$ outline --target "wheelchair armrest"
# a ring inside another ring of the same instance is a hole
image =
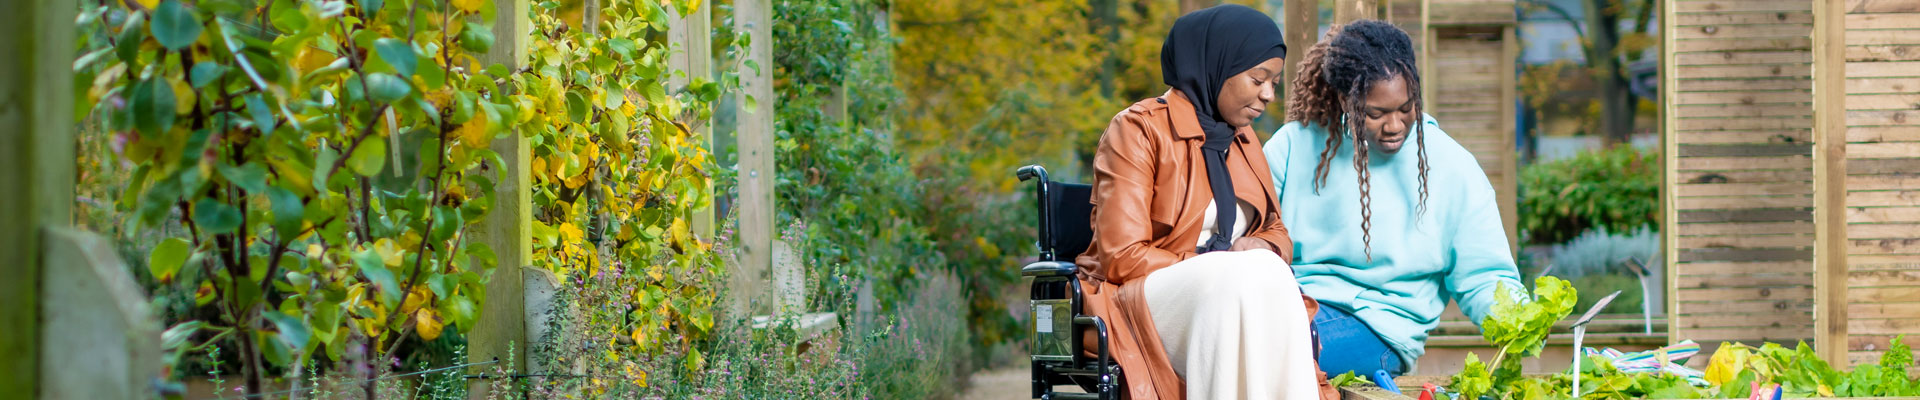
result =
[[[1071,276],[1077,271],[1077,266],[1071,262],[1057,261],[1041,261],[1028,264],[1022,268],[1021,275],[1029,277],[1048,277]]]

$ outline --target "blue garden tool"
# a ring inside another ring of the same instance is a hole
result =
[[[1396,384],[1394,384],[1390,375],[1385,370],[1381,369],[1375,371],[1372,376],[1377,386],[1396,394],[1403,394]]]

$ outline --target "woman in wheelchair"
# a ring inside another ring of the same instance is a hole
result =
[[[1364,375],[1383,369],[1395,376],[1409,370],[1423,351],[1427,332],[1436,326],[1449,298],[1477,323],[1488,314],[1497,290],[1521,288],[1494,192],[1474,156],[1447,135],[1434,119],[1421,113],[1420,80],[1408,34],[1385,22],[1365,20],[1335,27],[1300,60],[1300,72],[1293,77],[1287,123],[1264,146],[1279,191],[1281,214],[1293,240],[1292,266],[1304,291],[1325,305],[1314,321],[1325,350],[1318,358],[1327,374],[1351,371]]]
[[[1267,15],[1243,6],[1225,5],[1194,12],[1177,19],[1161,51],[1164,82],[1172,88],[1161,96],[1143,100],[1114,116],[1100,139],[1095,157],[1091,199],[1093,239],[1087,251],[1076,258],[1087,312],[1108,321],[1113,355],[1126,373],[1128,395],[1135,399],[1170,398],[1311,398],[1332,392],[1315,366],[1309,323],[1315,304],[1300,291],[1286,263],[1294,249],[1280,215],[1280,207],[1265,158],[1249,125],[1274,99],[1285,52],[1281,32]]]

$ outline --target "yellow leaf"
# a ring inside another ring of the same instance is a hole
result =
[[[483,4],[483,0],[452,0],[452,5],[459,10],[468,13],[478,13]]]
[[[179,79],[169,77],[167,80],[173,90],[176,100],[176,114],[186,114],[192,111],[197,102],[196,92],[185,82]]]
[[[485,118],[476,116],[463,125],[458,129],[460,139],[467,147],[476,149],[486,147],[490,144],[491,137],[488,134],[488,125]]]
[[[373,249],[380,257],[385,265],[390,268],[400,266],[404,259],[402,252],[394,245],[396,244],[393,240],[386,238],[382,238],[376,242]]]
[[[414,314],[416,324],[416,328],[421,338],[431,341],[437,339],[441,334],[444,327],[444,322],[438,314],[436,310],[428,309],[422,309]]]
[[[583,231],[570,222],[564,223],[558,228],[564,240],[570,244],[582,240],[584,235]]]
[[[405,302],[400,309],[402,315],[411,314],[421,310],[429,300],[432,294],[425,286],[417,286],[412,289]]]
[[[683,245],[688,244],[691,236],[688,225],[684,219],[680,218],[675,218],[670,228],[670,232],[674,241]]]

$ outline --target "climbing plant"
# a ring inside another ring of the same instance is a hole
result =
[[[528,137],[532,159],[535,263],[576,284],[606,285],[630,299],[628,306],[614,313],[594,313],[607,318],[583,322],[591,329],[616,331],[648,353],[672,342],[671,337],[697,341],[713,329],[723,266],[710,238],[698,237],[692,229],[696,211],[711,207],[714,178],[706,138],[696,133],[725,88],[737,86],[737,74],[725,72],[721,81],[695,76],[683,87],[669,92],[669,80],[675,73],[667,64],[671,52],[683,51],[662,40],[673,12],[660,2],[612,2],[600,10],[601,19],[567,24],[556,2],[534,6],[534,35],[528,73],[511,76],[512,101],[530,111],[514,123]],[[702,6],[701,1],[675,0],[673,10],[690,11]]]
[[[185,228],[157,244],[146,257],[151,275],[165,287],[192,292],[191,317],[168,328],[162,340],[173,358],[219,345],[238,350],[248,393],[259,394],[272,368],[298,375],[307,361],[321,356],[336,363],[385,359],[405,337],[433,339],[450,331],[470,329],[482,301],[484,278],[494,263],[493,251],[465,231],[490,209],[501,159],[487,146],[513,122],[529,119],[530,106],[502,93],[497,81],[511,72],[477,60],[495,41],[487,24],[494,18],[491,0],[372,0],[344,1],[139,0],[88,4],[79,14],[82,55],[75,61],[77,113],[99,119],[118,138],[116,150],[134,169],[114,207],[127,215],[126,232]]]

